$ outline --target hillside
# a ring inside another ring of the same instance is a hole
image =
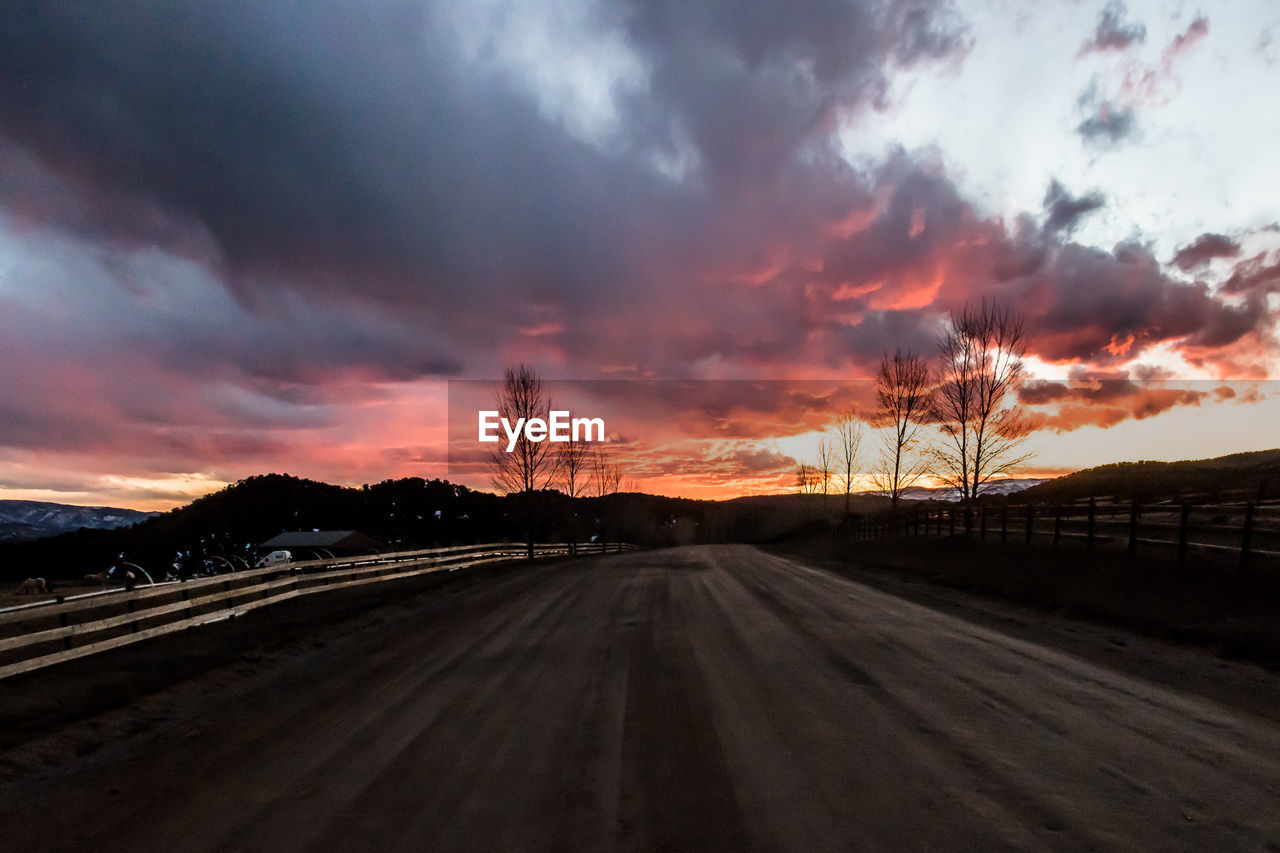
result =
[[[399,480],[352,489],[284,475],[273,474],[251,477],[171,511],[152,516],[132,527],[112,530],[82,529],[37,541],[0,543],[0,577],[18,578],[36,574],[52,577],[70,577],[105,569],[120,552],[162,577],[179,550],[245,556],[258,543],[285,530],[314,529],[359,529],[390,543],[402,541],[428,544],[467,541],[489,530],[475,520],[501,517],[494,509],[499,498],[440,481]]]
[[[1280,448],[1199,460],[1168,462],[1142,461],[1110,464],[1087,469],[1034,486],[1020,494],[1018,498],[1036,502],[1060,502],[1113,497],[1136,500],[1180,497],[1212,497],[1216,495],[1255,498],[1259,495],[1274,497],[1280,495]]]
[[[121,508],[71,505],[49,502],[18,500],[0,500],[0,542],[30,540],[59,534],[83,528],[94,529],[111,529],[129,526],[143,521],[156,514]]]
[[[153,516],[132,527],[115,530],[80,530],[35,541],[0,543],[0,578],[19,579],[32,575],[65,578],[103,570],[122,552],[157,577],[163,577],[179,551],[250,559],[256,545],[286,530],[353,529],[374,537],[395,550],[500,540],[524,540],[526,515],[523,496],[504,497],[439,480],[401,479],[351,489],[276,473],[248,478],[172,511]],[[766,541],[825,517],[834,520],[841,502],[833,496],[825,506],[820,496],[787,495],[717,502],[629,493],[573,500],[550,490],[537,496],[536,535],[540,541],[588,540],[597,537],[653,545]],[[885,499],[858,497],[855,512],[876,509]]]

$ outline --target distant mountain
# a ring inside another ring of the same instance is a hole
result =
[[[0,541],[22,541],[52,536],[82,528],[102,530],[126,527],[140,522],[157,514],[121,508],[80,506],[47,502],[16,500],[0,500]]]
[[[983,486],[980,495],[1009,495],[1035,487],[1051,481],[1043,478],[1007,478],[992,481]],[[922,487],[913,487],[905,490],[904,497],[913,500],[936,500],[954,502],[961,500],[959,493],[955,488],[949,487],[926,488]]]
[[[1061,502],[1083,500],[1090,498],[1142,500],[1171,498],[1200,499],[1254,499],[1280,496],[1280,448],[1206,459],[1171,462],[1144,461],[1115,463],[1082,470],[1044,483],[1025,492],[1024,497],[1033,502]]]

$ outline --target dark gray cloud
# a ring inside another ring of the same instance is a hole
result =
[[[489,374],[511,357],[527,357],[571,374],[689,376],[835,368],[856,375],[894,346],[930,352],[941,315],[969,299],[998,294],[1028,313],[1040,353],[1055,359],[1120,359],[1123,341],[1236,341],[1267,324],[1255,300],[1227,306],[1202,287],[1171,279],[1143,248],[1089,249],[1068,241],[1079,220],[1103,204],[1100,192],[1075,197],[1055,181],[1039,213],[1005,223],[976,212],[939,163],[918,152],[895,152],[873,167],[854,168],[841,156],[833,131],[885,104],[887,78],[900,66],[961,60],[971,40],[962,17],[944,0],[813,0],[800,4],[708,0],[586,5],[574,25],[507,44],[501,27],[546,10],[537,2],[434,4],[393,0],[354,4],[120,0],[110,4],[27,2],[10,9],[0,32],[0,238],[32,254],[10,271],[19,287],[0,289],[0,306],[23,330],[0,341],[7,368],[44,384],[41,394],[0,393],[24,435],[39,436],[41,419],[74,418],[68,395],[84,393],[92,403],[60,446],[100,421],[177,429],[324,426],[345,395],[424,377]]]
[[[1174,264],[1184,271],[1189,271],[1198,267],[1215,258],[1237,257],[1241,250],[1240,243],[1222,234],[1204,233],[1190,244],[1179,249],[1173,260]]]
[[[1112,147],[1125,140],[1134,136],[1137,130],[1137,124],[1134,109],[1130,107],[1119,107],[1105,101],[1076,127],[1076,131],[1086,143],[1101,147]]]
[[[1051,182],[1044,199],[1043,205],[1047,215],[1044,227],[1047,233],[1068,232],[1074,229],[1082,217],[1105,206],[1105,200],[1101,193],[1093,192],[1078,196],[1072,196],[1060,182],[1055,179]]]
[[[13,11],[0,42],[0,109],[6,130],[30,151],[102,192],[142,196],[174,216],[196,222],[212,232],[232,269],[285,269],[323,282],[332,268],[375,267],[381,296],[440,291],[455,299],[494,280],[553,291],[616,273],[616,254],[639,223],[654,215],[669,220],[676,235],[696,222],[707,197],[655,181],[643,154],[686,133],[713,189],[733,195],[749,184],[795,174],[797,150],[814,141],[830,111],[865,98],[889,59],[939,56],[959,43],[930,13],[942,4],[815,2],[805,9],[768,3],[650,3],[637,8],[628,36],[651,70],[651,88],[622,105],[631,151],[597,151],[541,117],[530,96],[459,57],[455,33],[424,5],[394,0],[368,4],[156,3],[136,1],[108,4],[28,3]]]
[[[1146,26],[1140,22],[1126,22],[1127,9],[1124,3],[1119,0],[1111,0],[1099,14],[1097,27],[1092,35],[1084,43],[1081,48],[1081,54],[1096,51],[1123,51],[1135,44],[1144,43],[1146,36]]]
[[[1280,293],[1280,259],[1269,257],[1267,253],[1261,253],[1250,258],[1242,260],[1235,265],[1231,274],[1222,287],[1226,293],[1257,293],[1261,294]]]
[[[614,21],[645,72],[641,85],[615,95],[621,139],[594,146],[546,115],[521,79],[465,54],[458,24],[440,8],[413,2],[270,4],[241,0],[217,3],[127,1],[113,4],[26,3],[13,10],[0,35],[0,126],[6,136],[81,199],[74,212],[83,235],[123,244],[183,247],[198,241],[206,260],[250,309],[280,287],[336,301],[354,295],[428,318],[450,311],[462,326],[496,301],[505,309],[483,316],[491,338],[500,339],[533,322],[540,306],[571,312],[584,303],[607,307],[663,286],[682,287],[691,270],[739,261],[744,248],[781,235],[802,235],[870,190],[828,147],[834,116],[880,95],[886,67],[957,55],[967,46],[964,23],[947,3],[906,0],[792,3],[648,2]],[[31,203],[31,190],[15,187],[0,204],[62,221],[62,214]],[[685,180],[663,179],[654,160],[685,156]]]

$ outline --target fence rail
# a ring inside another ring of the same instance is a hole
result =
[[[1280,507],[1273,504],[1262,506],[1252,502],[1233,504],[1152,503],[1148,504],[1088,501],[1054,505],[996,503],[960,504],[928,504],[854,520],[850,532],[855,538],[867,540],[899,536],[960,536],[999,543],[1049,541],[1056,546],[1064,540],[1081,541],[1089,551],[1101,546],[1122,546],[1132,557],[1140,547],[1174,549],[1179,563],[1185,563],[1191,551],[1237,554],[1239,570],[1246,571],[1254,559],[1280,559]]]
[[[112,589],[0,609],[0,679],[204,624],[231,619],[257,609],[306,595],[525,557],[528,545],[508,542],[402,552],[373,556],[291,562],[276,566],[187,581],[162,583],[130,590]],[[627,543],[583,543],[571,549],[581,555],[637,550],[638,546]],[[568,544],[534,545],[536,557],[570,555]]]

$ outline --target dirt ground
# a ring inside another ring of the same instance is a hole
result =
[[[48,581],[50,588],[49,594],[19,595],[17,591],[22,581],[7,583],[4,589],[0,590],[0,609],[20,605],[53,600],[59,595],[70,596],[102,590],[100,584],[89,585],[75,581]]]
[[[1278,697],[1276,677],[1260,669],[1113,631],[1103,634],[1014,607],[951,599],[930,607],[815,566],[745,546],[706,546],[488,571],[358,602],[325,595],[303,607],[261,610],[236,624],[188,634],[168,647],[146,644],[0,684],[0,726],[10,740],[0,756],[0,850],[527,850],[1280,849],[1280,724],[1237,695]]]

